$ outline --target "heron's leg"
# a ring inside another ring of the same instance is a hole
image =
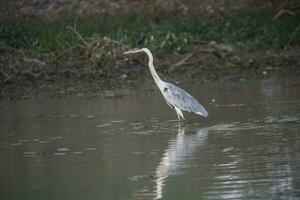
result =
[[[184,121],[185,120],[182,110],[179,108],[175,107],[175,109],[177,113],[179,120],[181,117]]]
[[[180,125],[180,117],[178,113],[177,112],[176,110],[177,117]]]
[[[179,123],[180,121],[180,114],[179,111],[181,110],[176,107],[173,108],[175,109]]]
[[[186,120],[184,116],[182,112],[181,115],[182,113],[182,117],[183,121],[187,121]]]

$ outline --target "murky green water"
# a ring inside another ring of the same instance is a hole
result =
[[[300,199],[300,80],[267,80],[206,84],[202,85],[184,86],[206,106],[211,116],[205,119],[192,115],[187,116],[190,122],[178,125],[175,112],[166,105],[158,90],[146,95],[139,95],[139,91],[129,91],[129,95],[119,98],[111,98],[76,96],[63,99],[33,100],[10,102],[0,101],[0,134],[0,199],[27,199],[34,200],[47,199],[51,200],[102,199],[110,200],[121,199],[269,199]]]

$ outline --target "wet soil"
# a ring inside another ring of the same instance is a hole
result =
[[[128,58],[124,57],[117,61],[118,65],[108,68],[104,72],[99,69],[92,71],[77,70],[76,66],[66,68],[62,70],[55,71],[52,66],[37,67],[36,63],[31,63],[31,71],[25,71],[12,73],[3,71],[0,76],[0,85],[1,89],[0,96],[0,100],[9,100],[52,97],[64,97],[67,95],[87,95],[92,97],[104,92],[107,97],[120,96],[125,95],[114,92],[118,89],[131,88],[145,88],[152,91],[154,87],[151,76],[146,65],[146,57],[132,57]],[[175,83],[195,83],[232,80],[235,81],[242,81],[246,79],[263,79],[272,77],[281,78],[296,76],[300,76],[300,54],[299,47],[293,47],[288,49],[273,51],[258,51],[250,53],[238,53],[215,51],[203,51],[203,49],[198,49],[193,52],[182,54],[172,54],[161,56],[155,59],[155,65],[159,74],[163,80],[169,81]],[[6,67],[1,68],[12,71],[13,63],[19,60],[14,57],[7,57],[1,56],[2,64],[5,63]]]

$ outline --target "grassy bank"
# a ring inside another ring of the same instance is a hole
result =
[[[283,77],[287,75],[300,75],[299,60],[300,30],[299,18],[282,18],[272,21],[273,13],[263,12],[257,13],[239,14],[221,21],[193,19],[174,18],[169,15],[161,14],[139,16],[135,14],[118,16],[94,17],[83,18],[66,16],[58,18],[27,18],[8,21],[0,21],[0,88],[1,86],[0,97],[19,98],[34,96],[55,96],[59,90],[63,94],[92,91],[108,88],[115,88],[134,84],[149,76],[141,74],[147,69],[139,66],[144,62],[141,57],[131,57],[127,61],[121,53],[128,47],[136,47],[140,42],[149,47],[159,59],[158,72],[168,80],[185,81],[228,80],[239,80],[244,78],[266,76],[273,75]],[[218,50],[224,51],[224,46],[233,51],[224,54]]]
[[[83,41],[69,27],[73,27],[83,38],[90,37],[96,34],[102,37],[109,37],[109,38],[131,47],[135,46],[141,41],[157,53],[162,54],[174,52],[184,52],[192,50],[198,41],[215,41],[233,46],[238,50],[243,50],[252,51],[264,49],[278,49],[290,45],[300,44],[300,26],[299,19],[291,18],[272,21],[271,14],[250,13],[246,14],[237,15],[219,22],[188,19],[171,19],[167,17],[131,15],[101,18],[92,17],[88,18],[76,18],[67,17],[52,19],[40,18],[22,19],[11,21],[0,22],[0,41],[14,48],[21,49],[26,53],[37,56],[41,54],[53,51],[59,51],[68,47],[79,44]]]

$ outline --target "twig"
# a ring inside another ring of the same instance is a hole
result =
[[[71,46],[71,47],[63,51],[54,58],[57,59],[66,53],[72,50],[81,46],[82,45],[74,45],[76,46]]]
[[[274,20],[275,20],[279,18],[283,15],[286,14],[291,16],[295,16],[296,15],[295,12],[291,11],[292,10],[283,9],[279,11],[278,11],[276,15],[271,19]]]
[[[297,34],[298,30],[299,32],[300,26],[300,22],[299,24],[295,30],[292,34],[287,44],[287,46],[290,46],[290,44]]]
[[[189,62],[182,63],[182,64],[175,67],[179,67],[180,65],[180,67],[185,66],[193,65],[201,61],[203,59],[197,59],[197,60]]]
[[[2,71],[0,71],[0,73],[4,74],[6,77],[6,79],[4,81],[5,83],[11,78],[6,72]]]
[[[87,46],[90,44],[78,33],[74,27],[69,27],[71,26],[67,27],[69,29],[73,31],[83,43]]]
[[[110,39],[110,38],[105,37],[102,39],[107,40],[108,40],[108,41],[121,46],[127,49],[131,49],[126,45],[125,45],[122,43],[118,41]]]
[[[178,67],[184,65],[186,65],[186,61],[193,56],[193,53],[191,53],[189,54],[181,60],[176,63],[172,64],[172,67]]]
[[[35,58],[24,58],[25,63],[26,62],[29,62],[37,64],[37,66],[46,66],[46,63]]]

